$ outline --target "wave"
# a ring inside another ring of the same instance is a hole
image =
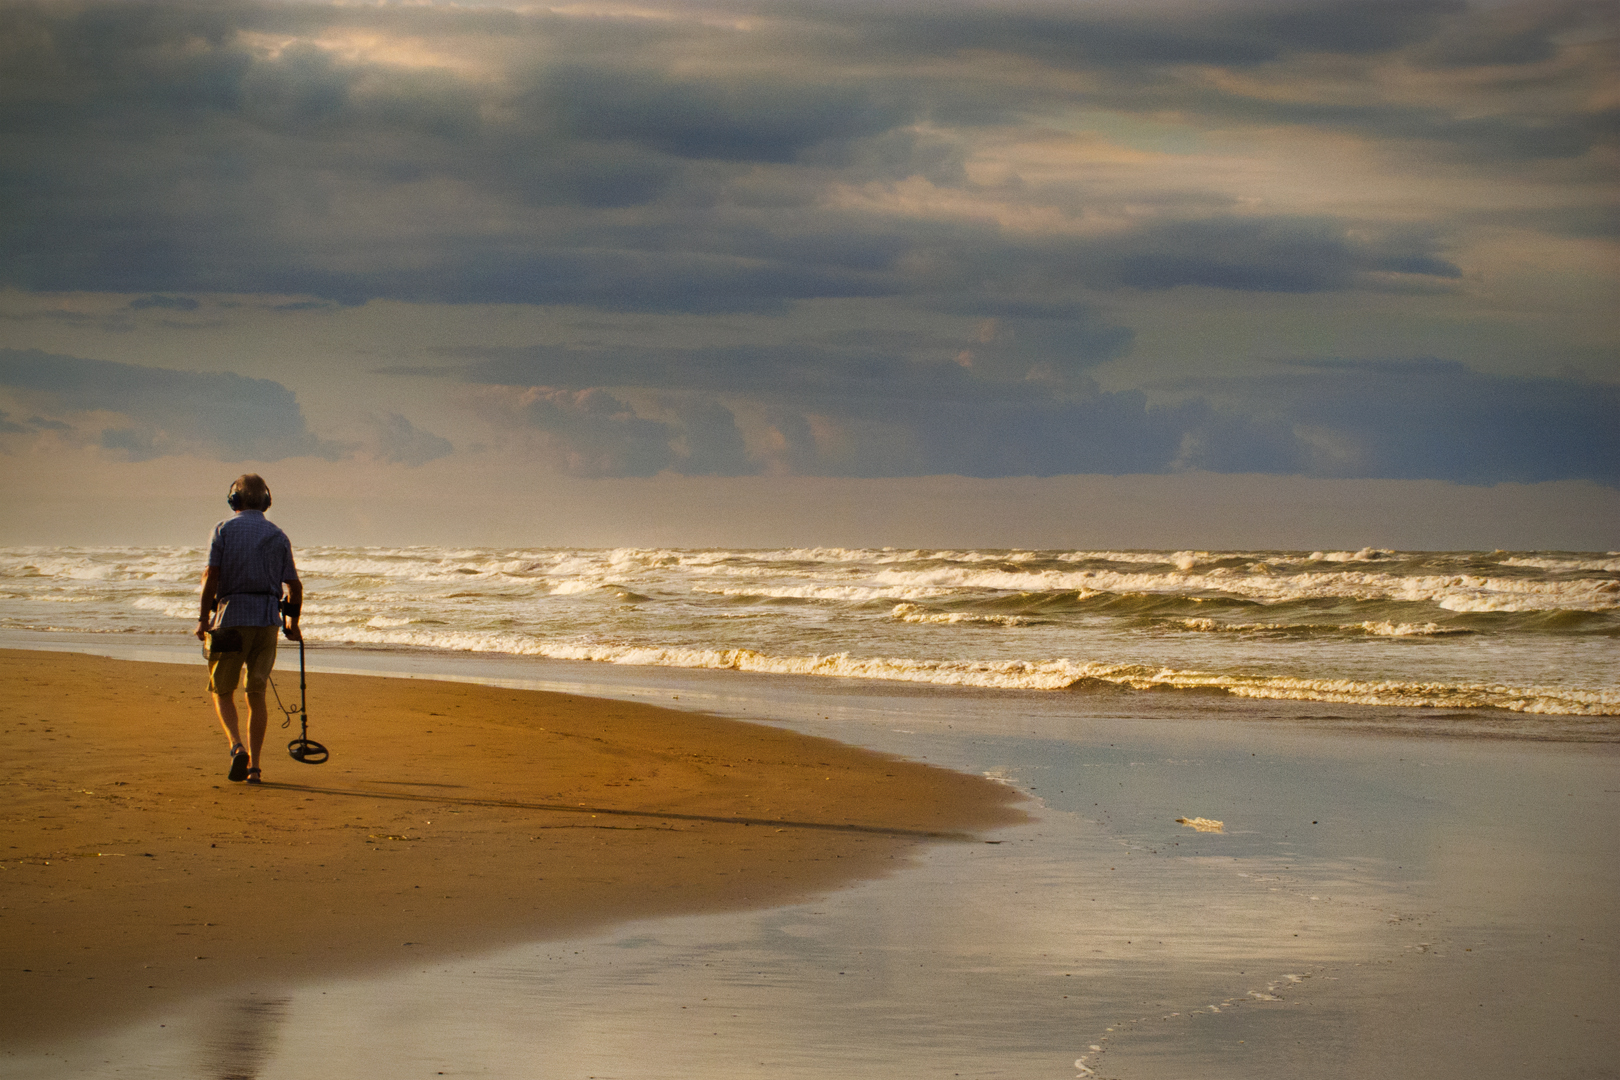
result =
[[[114,580],[124,577],[139,580],[168,576],[176,579],[197,580],[206,557],[205,549],[198,548],[87,548],[53,547],[49,548],[0,548],[0,577],[40,577],[73,580]]]
[[[155,612],[165,616],[180,619],[195,619],[198,611],[198,600],[193,597],[146,596],[135,599],[130,606],[138,610]]]
[[[1620,689],[1601,689],[1385,680],[1375,681],[1181,670],[1149,665],[1056,659],[1006,661],[922,659],[888,656],[856,656],[849,653],[794,655],[770,654],[750,649],[605,642],[542,640],[507,631],[437,631],[362,627],[340,631],[344,643],[500,653],[631,666],[655,666],[891,681],[991,689],[1060,691],[1104,687],[1135,691],[1166,690],[1221,692],[1237,697],[1445,709],[1495,709],[1522,713],[1576,716],[1620,716]]]
[[[1454,574],[1411,576],[1373,572],[1307,572],[1285,575],[1217,568],[1207,573],[1150,573],[1095,570],[1014,572],[953,567],[919,570],[881,570],[869,577],[878,586],[893,588],[929,588],[954,591],[1129,593],[1201,597],[1225,596],[1274,603],[1321,598],[1426,602],[1452,611],[1620,610],[1620,581],[1599,579],[1543,580]]]
[[[1563,573],[1580,572],[1593,572],[1620,573],[1620,558],[1586,559],[1558,557],[1509,557],[1501,561],[1500,566],[1531,568]]]
[[[45,634],[124,635],[145,635],[155,637],[174,637],[178,633],[173,629],[142,626],[105,626],[87,627],[58,625],[46,623],[31,623],[0,618],[0,630]]]
[[[1441,637],[1473,634],[1478,632],[1470,628],[1441,626],[1432,622],[1420,623],[1397,623],[1384,620],[1344,624],[1235,623],[1203,617],[1173,620],[1173,624],[1190,631],[1220,633],[1265,634],[1296,636],[1332,635],[1360,635],[1395,638],[1414,637]]]
[[[364,582],[402,584],[497,580],[566,595],[617,584],[640,592],[654,585],[679,593],[695,589],[832,600],[904,599],[947,594],[1083,593],[1150,594],[1206,599],[1222,597],[1272,604],[1315,598],[1407,601],[1457,612],[1521,612],[1551,610],[1620,610],[1620,558],[1560,553],[1401,553],[1375,548],[1338,552],[1243,552],[997,551],[800,548],[749,550],[609,549],[299,548],[299,565],[306,576],[357,585]],[[201,549],[0,549],[0,578],[44,578],[58,582],[151,581],[194,584],[203,557]]]
[[[928,598],[949,595],[954,590],[926,587],[881,587],[834,585],[768,586],[733,587],[693,585],[690,592],[700,595],[714,595],[740,599],[775,600],[840,601],[860,603],[882,600]]]
[[[976,624],[1008,627],[1029,625],[1035,621],[1027,616],[1013,615],[981,614],[966,612],[930,612],[916,604],[902,603],[895,606],[890,613],[891,618],[905,622],[923,624],[952,625]]]
[[[1335,563],[1378,561],[1395,558],[1395,552],[1387,549],[1376,549],[1365,547],[1355,552],[1314,552],[1308,557],[1311,561]]]
[[[1620,560],[1615,553],[1324,551],[1086,551],[806,548],[744,550],[479,548],[475,547],[298,548],[299,565],[310,592],[303,620],[324,639],[365,647],[445,649],[621,663],[714,668],[1027,690],[1188,692],[1367,704],[1492,709],[1574,715],[1611,715],[1619,689],[1609,638],[1620,637]],[[176,548],[0,548],[0,626],[89,633],[173,633],[192,624],[204,549]],[[1141,661],[1137,664],[1020,657],[1097,657]],[[1559,680],[1596,690],[1556,690],[1541,684]]]

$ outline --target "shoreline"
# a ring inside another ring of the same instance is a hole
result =
[[[762,687],[828,699],[869,696],[923,700],[945,696],[1010,708],[1094,719],[1164,721],[1217,717],[1233,722],[1305,727],[1314,731],[1376,736],[1587,745],[1620,743],[1620,717],[1524,713],[1494,708],[1441,708],[1239,696],[1215,689],[1171,690],[1091,687],[1062,690],[1005,689],[805,674],[790,675],[659,665],[625,665],[587,660],[563,660],[493,652],[467,652],[409,647],[378,648],[321,643],[309,649],[310,672],[462,682],[478,685],[557,691],[618,700],[646,701],[653,685],[674,694],[699,695],[709,703],[702,710],[743,719],[723,707],[726,699],[754,699]],[[191,667],[196,661],[196,647],[188,637],[0,630],[0,650],[62,652]]]
[[[918,845],[1027,821],[1016,791],[992,781],[777,728],[635,702],[453,682],[310,672],[311,734],[332,748],[332,761],[321,767],[300,766],[280,751],[287,735],[272,711],[261,787],[228,783],[224,739],[209,706],[201,669],[72,653],[0,649],[0,779],[11,795],[0,845],[0,968],[6,971],[0,1037],[13,1046],[105,1029],[209,991],[360,972],[567,935],[644,917],[770,907],[894,871]]]

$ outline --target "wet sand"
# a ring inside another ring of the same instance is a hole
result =
[[[918,846],[1024,820],[1015,791],[990,781],[787,731],[636,703],[445,682],[313,673],[309,676],[310,735],[333,748],[330,763],[301,766],[281,749],[298,728],[282,729],[273,705],[261,786],[228,783],[226,744],[208,704],[203,670],[74,654],[0,650],[0,783],[6,787],[0,853],[0,1041],[14,1047],[107,1028],[207,992],[376,970],[577,933],[647,916],[763,908],[888,873]],[[279,687],[289,703],[298,691],[284,651]]]

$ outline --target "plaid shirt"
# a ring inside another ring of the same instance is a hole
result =
[[[290,543],[285,533],[256,510],[244,510],[218,524],[213,532],[208,561],[209,567],[217,572],[216,593],[218,599],[214,627],[245,626],[278,626],[281,622],[279,606],[283,583],[299,581]]]

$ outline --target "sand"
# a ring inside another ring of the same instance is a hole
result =
[[[388,967],[569,934],[645,916],[773,906],[899,869],[919,843],[958,841],[1024,819],[1015,791],[991,781],[767,727],[633,703],[457,683],[313,673],[309,677],[310,734],[333,749],[326,765],[299,765],[281,749],[293,734],[273,711],[261,786],[229,783],[227,745],[208,704],[203,668],[0,649],[0,782],[5,788],[0,860],[0,1041],[14,1047],[107,1028],[202,993]],[[283,654],[282,697],[298,693]]]

